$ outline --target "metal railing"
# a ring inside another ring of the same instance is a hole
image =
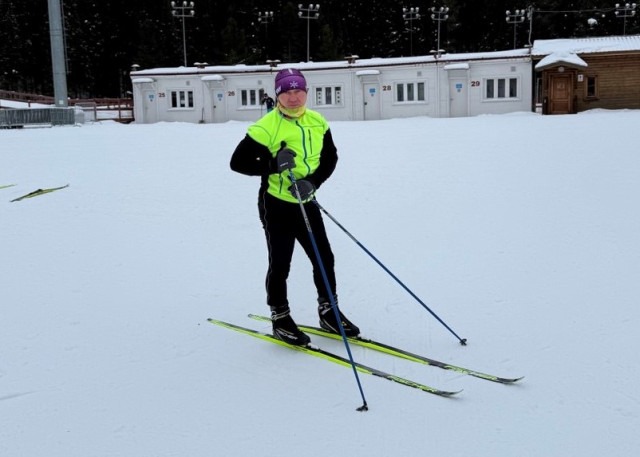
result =
[[[0,110],[0,128],[17,128],[27,126],[49,125],[53,126],[58,125],[73,125],[75,122],[75,108],[30,108],[28,109],[4,109]]]
[[[124,123],[129,123],[134,120],[133,113],[133,98],[100,98],[80,99],[68,98],[68,107],[77,106],[85,112],[85,117],[90,121],[112,120]],[[8,107],[2,102],[5,100],[26,103],[29,108],[40,105],[54,105],[55,102],[53,97],[36,94],[2,90],[0,90],[0,110]]]

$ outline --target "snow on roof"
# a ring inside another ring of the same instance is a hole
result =
[[[535,67],[536,70],[541,70],[548,67],[560,64],[564,64],[579,67],[585,68],[589,65],[575,53],[563,52],[555,52],[545,57],[536,64]]]
[[[381,74],[379,70],[372,69],[368,69],[370,70],[360,70],[355,73],[357,77],[358,76],[377,75]]]
[[[222,81],[226,79],[221,75],[217,74],[212,74],[214,75],[206,75],[201,78],[202,81]]]
[[[276,72],[284,68],[295,68],[302,71],[313,70],[320,70],[344,68],[360,69],[373,67],[378,68],[388,66],[413,65],[438,62],[443,63],[465,61],[517,59],[528,58],[531,50],[524,48],[522,49],[476,53],[442,54],[439,58],[434,55],[391,58],[380,58],[358,59],[352,64],[346,61],[314,62],[283,63],[273,67],[269,65],[233,65],[207,66],[203,68],[189,67],[180,67],[158,68],[134,71],[130,72],[133,78],[151,75],[168,75],[221,74],[230,73],[234,74],[245,73],[267,72],[269,73]]]
[[[155,82],[155,80],[151,78],[145,77],[140,77],[138,78],[134,78],[132,79],[132,83],[136,84],[147,83],[151,83]]]
[[[444,66],[444,70],[467,70],[470,68],[468,63],[457,63],[455,64],[448,64]]]
[[[583,54],[607,52],[634,51],[640,51],[640,35],[629,35],[625,36],[594,37],[586,38],[557,39],[545,40],[535,40],[532,51],[532,56],[542,56],[557,53],[566,53]]]

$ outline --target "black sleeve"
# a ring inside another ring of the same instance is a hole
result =
[[[247,135],[238,145],[233,153],[230,163],[231,169],[236,172],[247,175],[256,176],[263,176],[273,173],[275,169],[275,165],[273,157],[271,153],[267,147],[257,142]]]
[[[335,169],[338,160],[337,149],[333,141],[331,131],[328,129],[323,138],[323,145],[321,153],[320,164],[313,174],[309,175],[306,179],[310,180],[316,188],[319,188],[331,175]]]

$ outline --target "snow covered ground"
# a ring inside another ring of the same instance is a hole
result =
[[[0,188],[0,211],[0,288],[3,297],[0,324],[0,455],[10,457],[185,457],[265,455],[348,456],[632,456],[640,447],[638,329],[640,322],[640,155],[638,147],[639,111],[598,111],[569,116],[542,116],[530,113],[455,119],[414,118],[371,122],[332,122],[340,159],[335,175],[318,193],[318,201],[470,344],[465,348],[329,220],[325,219],[336,257],[341,307],[368,336],[444,361],[504,376],[527,376],[519,385],[505,386],[353,347],[356,361],[444,389],[465,389],[456,399],[441,398],[371,376],[360,374],[370,411],[355,412],[362,402],[351,370],[212,325],[205,320],[211,317],[267,331],[270,326],[247,319],[247,313],[266,313],[263,285],[267,253],[256,210],[258,179],[232,173],[227,165],[232,151],[246,131],[247,123],[124,125],[109,122],[78,127],[0,131]],[[316,324],[315,300],[309,263],[298,249],[290,278],[290,299],[296,320]],[[69,185],[66,189],[11,204],[13,199],[37,189]],[[321,347],[344,354],[343,343],[313,338]]]

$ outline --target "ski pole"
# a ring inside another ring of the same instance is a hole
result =
[[[358,387],[361,396],[364,404],[356,410],[361,411],[367,411],[368,407],[364,392],[361,383],[352,354],[340,317],[336,302],[321,258],[303,202],[301,198],[297,182],[291,170],[289,170],[289,176],[295,191],[301,210],[302,214],[313,248],[322,276],[338,325],[342,338],[344,342],[349,359]]]
[[[413,292],[395,275],[379,260],[361,243],[325,209],[324,209],[314,197],[313,201],[318,208],[325,214],[362,249],[384,270],[419,303],[449,331],[458,339],[461,345],[465,346],[468,340],[460,338],[437,314],[436,314]]]

